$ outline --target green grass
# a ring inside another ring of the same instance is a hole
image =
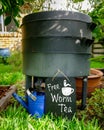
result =
[[[91,62],[90,67],[93,68],[104,68],[104,62],[100,63],[102,62],[92,61]]]
[[[2,64],[0,64],[0,85],[11,85],[15,84],[20,81],[24,79],[24,76],[21,71],[16,70],[14,66],[9,64],[8,65]]]
[[[72,120],[67,120],[69,119],[59,117],[55,117],[51,114],[52,115],[46,115],[41,118],[37,119],[35,117],[31,117],[26,111],[25,109],[20,106],[17,106],[15,103],[14,106],[11,107],[10,105],[7,109],[7,110],[4,111],[0,113],[0,130],[100,130],[100,127],[98,125],[98,121],[94,119],[91,120],[93,121],[87,121],[85,124],[84,117],[80,120],[77,120],[79,119],[75,117],[74,116]]]
[[[23,76],[22,71],[21,67],[22,69],[21,65],[22,67],[20,60],[18,56],[16,55],[18,58],[19,59],[14,58],[14,55],[12,56],[8,59],[8,64],[2,64],[4,63],[0,62],[0,85],[11,85],[15,84],[20,81],[24,79],[24,74]]]
[[[7,73],[12,72],[14,72],[13,67],[13,65],[7,64],[9,65],[1,64],[0,65],[0,73],[2,73],[9,72]]]
[[[90,61],[90,67],[93,68],[104,68],[104,56],[96,56],[98,57],[91,58]]]
[[[11,72],[9,73],[7,72],[3,73],[0,73],[0,85],[12,85],[17,83],[18,82],[23,80],[24,78],[23,74],[20,72],[13,72],[15,73]]]

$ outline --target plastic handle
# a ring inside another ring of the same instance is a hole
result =
[[[93,23],[88,23],[88,27],[89,27],[91,31],[93,31],[97,25],[96,24],[92,22]]]
[[[95,40],[91,39],[82,38],[81,46],[82,45],[83,45],[84,42],[87,46],[90,46],[94,41]]]
[[[28,96],[33,100],[36,101],[37,98],[35,98],[37,97],[33,95],[29,90],[28,88],[26,91]]]

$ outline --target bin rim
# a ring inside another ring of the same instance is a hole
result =
[[[70,11],[60,10],[57,10],[53,11],[43,11],[29,14],[25,16],[24,17],[22,20],[22,25],[21,26],[24,24],[36,21],[46,20],[50,21],[48,20],[67,20],[72,21],[70,20],[75,21],[79,21],[87,23],[91,23],[92,21],[90,16],[86,14],[80,12]]]

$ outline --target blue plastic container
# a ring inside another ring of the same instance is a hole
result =
[[[41,92],[34,92],[32,93],[36,98],[35,102],[32,98],[31,100],[31,97],[28,96],[28,112],[33,116],[34,115],[38,118],[42,117],[44,114],[44,103],[45,97],[45,93]]]
[[[10,56],[10,52],[9,48],[0,48],[0,56],[5,57],[9,57]]]

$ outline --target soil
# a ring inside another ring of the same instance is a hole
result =
[[[0,99],[5,96],[6,96],[6,91],[7,93],[10,89],[10,86],[0,86]]]
[[[16,92],[16,86],[12,86],[6,85],[8,86],[4,85],[6,86],[0,86],[0,111],[4,110],[10,101],[11,97],[12,97],[12,93]]]

